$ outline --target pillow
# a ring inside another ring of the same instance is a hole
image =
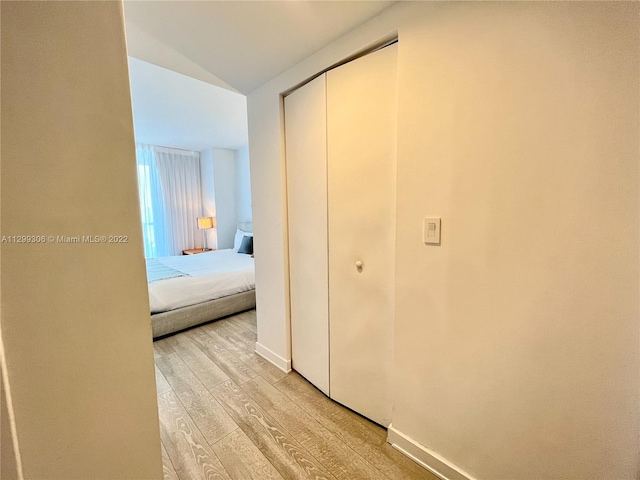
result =
[[[241,254],[253,254],[253,237],[251,236],[244,236],[242,240],[240,248],[238,249],[238,253]]]
[[[248,236],[252,237],[254,233],[250,232],[246,232],[239,229],[237,229],[234,240],[234,247],[233,245],[234,250],[238,251],[241,245],[244,236]]]

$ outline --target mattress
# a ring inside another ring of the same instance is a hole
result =
[[[167,271],[179,272],[180,276],[174,273],[170,278],[158,279],[149,282],[149,294],[150,310],[152,314],[171,310],[255,289],[254,259],[250,255],[240,254],[232,249],[226,249],[191,255],[157,258],[155,263],[165,267]]]

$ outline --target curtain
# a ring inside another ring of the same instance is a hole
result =
[[[160,226],[164,224],[164,204],[160,182],[155,164],[155,159],[152,147],[136,145],[136,150],[138,181],[138,188],[140,200],[145,256],[152,257],[164,256],[158,252],[166,250],[166,240],[165,229]]]
[[[197,228],[196,220],[202,213],[199,153],[153,146],[136,145],[139,190],[145,252],[145,257],[158,257],[182,254],[182,250],[202,246],[202,234]]]

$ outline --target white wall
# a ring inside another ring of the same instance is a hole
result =
[[[203,209],[208,215],[215,216],[217,224],[215,231],[209,231],[208,243],[209,247],[218,248],[232,248],[235,234],[239,222],[252,222],[252,216],[248,146],[237,150],[232,150],[217,148],[209,148],[200,152],[203,195]]]
[[[282,100],[279,93],[293,83],[288,78],[279,82],[279,77],[248,96],[248,116],[250,139],[251,192],[254,205],[253,211],[254,245],[256,284],[256,305],[258,313],[257,331],[258,335],[257,349],[282,367],[290,368],[291,360],[289,301],[288,251],[284,152],[284,142],[282,124]]]
[[[250,163],[249,150],[248,145],[235,150],[235,173],[236,205],[237,221],[240,223],[248,223],[252,222],[251,182],[250,179]]]
[[[637,478],[640,412],[639,277],[639,164],[638,3],[414,3],[400,3],[248,95],[252,185],[255,211],[258,343],[285,361],[290,360],[283,138],[280,94],[328,66],[397,30],[399,37],[398,186],[396,343],[394,428],[478,478]],[[429,248],[420,241],[423,216],[442,216],[442,246]]]
[[[201,185],[203,209],[203,216],[217,217],[215,195],[214,168],[214,153],[211,147],[200,152]],[[207,242],[207,248],[217,249],[217,228],[205,231]]]
[[[213,176],[215,184],[216,225],[218,248],[224,249],[233,247],[234,236],[237,228],[235,163],[234,151],[225,149],[213,148]]]
[[[1,2],[2,147],[2,235],[74,236],[79,235],[127,235],[127,243],[2,243],[1,332],[10,390],[3,390],[11,401],[2,417],[2,438],[6,440],[7,416],[14,415],[23,478],[71,479],[162,478],[162,470],[153,360],[152,339],[137,188],[135,151],[121,3],[115,2]]]

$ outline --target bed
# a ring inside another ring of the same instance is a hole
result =
[[[192,255],[177,256],[154,259],[147,259],[147,270],[153,338],[158,338],[210,321],[255,307],[255,284],[254,261],[251,255],[239,253],[234,249],[224,249]]]

